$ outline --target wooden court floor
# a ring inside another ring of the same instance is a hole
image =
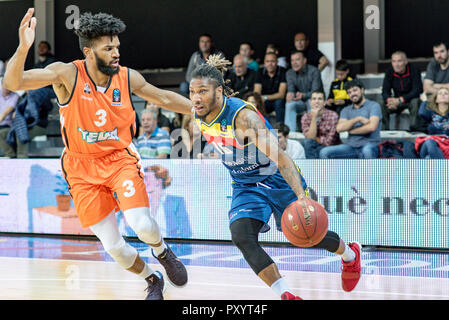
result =
[[[0,300],[140,300],[145,298],[145,282],[133,274],[122,270],[115,262],[11,257],[0,257]],[[363,275],[356,289],[350,293],[346,293],[341,288],[339,273],[287,271],[280,271],[296,294],[307,300],[400,300],[449,299],[449,278],[410,277],[367,274]],[[184,288],[176,288],[167,283],[164,298],[168,300],[279,300],[273,291],[258,279],[249,268],[239,268],[200,266],[187,266],[189,277],[189,283]],[[149,264],[156,270],[163,270],[159,264]]]

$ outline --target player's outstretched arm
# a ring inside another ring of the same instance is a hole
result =
[[[25,15],[20,24],[19,31],[19,45],[15,53],[9,61],[4,76],[3,83],[6,88],[12,91],[36,89],[53,84],[60,83],[58,72],[59,69],[64,68],[65,64],[61,63],[55,63],[44,69],[33,69],[28,71],[24,71],[24,65],[28,52],[34,41],[35,37],[36,18],[33,16],[34,12],[34,8],[30,8]]]
[[[279,147],[277,137],[268,129],[263,121],[257,113],[249,109],[244,109],[238,113],[235,122],[235,130],[237,138],[241,141],[248,140],[254,143],[258,149],[270,158],[278,167],[280,172],[286,181],[291,187],[299,199],[307,197],[302,185],[300,174],[298,168],[291,158]]]
[[[165,109],[179,113],[186,114],[191,114],[193,106],[191,101],[181,95],[171,91],[167,90],[160,89],[154,86],[147,82],[143,76],[135,70],[131,69],[129,71],[131,91],[132,92],[147,101],[152,102]]]

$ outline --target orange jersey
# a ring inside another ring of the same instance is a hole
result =
[[[72,94],[68,102],[59,106],[61,132],[66,149],[70,153],[84,155],[94,155],[107,154],[120,149],[124,149],[130,145],[136,130],[135,122],[136,116],[134,108],[132,104],[129,81],[129,68],[120,66],[119,72],[111,77],[107,86],[102,93],[101,88],[97,88],[95,84],[91,79],[87,71],[85,60],[77,60],[73,62],[77,69],[75,81]]]

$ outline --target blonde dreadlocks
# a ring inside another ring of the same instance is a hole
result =
[[[202,64],[197,67],[192,73],[192,78],[206,78],[211,80],[215,82],[217,87],[222,86],[223,87],[224,95],[229,98],[238,95],[238,92],[234,92],[228,85],[230,82],[230,80],[224,80],[224,73],[228,70],[227,66],[233,64],[225,58],[218,54],[214,55],[210,55],[208,59],[206,60],[206,64]]]

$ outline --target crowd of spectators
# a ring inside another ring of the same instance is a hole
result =
[[[334,64],[335,78],[331,83],[326,96],[320,71],[331,67],[329,60],[321,51],[311,45],[306,33],[299,32],[294,35],[289,53],[285,56],[275,44],[268,44],[261,60],[256,58],[253,43],[241,42],[238,51],[231,57],[225,57],[233,63],[224,76],[238,97],[256,106],[263,116],[268,119],[278,133],[279,144],[293,159],[384,158],[390,148],[398,149],[402,142],[393,140],[386,143],[381,141],[380,131],[390,130],[391,114],[399,115],[408,109],[410,127],[409,132],[416,135],[412,150],[395,155],[420,158],[449,158],[449,57],[447,44],[443,42],[433,45],[433,58],[428,64],[423,81],[419,69],[408,61],[406,52],[396,51],[391,56],[391,64],[385,72],[379,99],[375,101],[367,98],[363,82],[351,73],[350,65],[343,59]],[[202,137],[192,116],[164,113],[157,105],[147,102],[143,111],[137,117],[138,132],[135,143],[143,158],[219,158],[218,152]],[[48,114],[52,107],[50,100],[55,97],[51,86],[37,90],[31,90],[22,95],[2,89],[0,97],[0,149],[5,157],[27,158],[29,143],[35,136],[45,134]],[[191,74],[195,67],[206,62],[210,55],[215,54],[225,56],[224,52],[215,46],[211,35],[203,34],[199,37],[198,50],[191,55],[187,67],[185,80],[179,86],[179,92],[188,97]],[[38,47],[39,60],[34,68],[43,68],[57,59],[51,54],[50,44],[42,40]],[[304,138],[299,141],[288,137],[292,132],[301,133]],[[0,75],[5,66],[0,63]],[[341,139],[340,133],[345,133],[345,139]]]

